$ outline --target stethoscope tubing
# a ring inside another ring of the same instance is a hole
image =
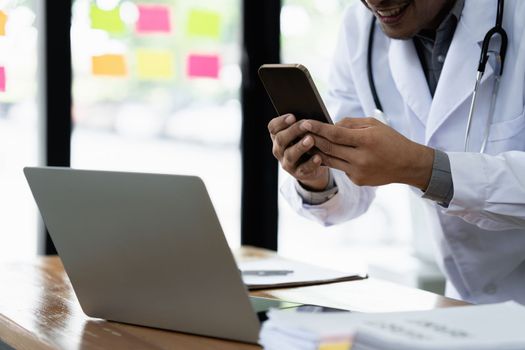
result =
[[[467,119],[467,124],[465,132],[464,140],[464,152],[467,152],[470,139],[472,121],[475,109],[479,86],[480,85],[483,74],[483,73],[478,71],[476,76],[476,80],[472,95],[472,97],[469,111]]]
[[[480,153],[484,153],[488,140],[490,128],[495,110],[495,106],[501,78],[503,71],[506,55],[508,40],[507,34],[502,25],[504,6],[504,0],[498,0],[496,20],[495,26],[488,31],[483,39],[478,67],[469,110],[465,132],[464,143],[464,151],[467,152],[469,148],[473,116],[476,108],[476,102],[481,81],[485,71],[485,68],[491,54],[495,56],[495,61],[498,65],[494,71],[494,83],[489,110],[489,114],[486,121],[486,126],[484,131]],[[375,84],[372,65],[374,34],[375,36],[376,17],[372,16],[369,32],[367,56],[367,75],[375,106],[374,116],[384,122],[389,121],[383,110]],[[490,46],[492,39],[499,37],[500,43],[499,50],[495,51],[491,51]]]

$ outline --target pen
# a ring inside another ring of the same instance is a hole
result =
[[[243,270],[245,271],[241,271],[243,276],[280,276],[287,275],[293,273],[293,271],[291,270]]]

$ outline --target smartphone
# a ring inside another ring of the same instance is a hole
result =
[[[258,71],[259,76],[278,114],[282,115],[290,113],[294,115],[297,119],[312,119],[327,123],[333,124],[328,112],[312,79],[306,67],[300,64],[265,64],[260,67]]]

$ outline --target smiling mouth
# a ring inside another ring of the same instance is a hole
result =
[[[375,11],[379,18],[383,23],[389,24],[393,24],[399,21],[410,4],[410,2],[406,2],[408,3],[403,4],[400,6],[395,7],[386,9],[376,9]]]

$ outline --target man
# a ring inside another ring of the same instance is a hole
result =
[[[330,77],[329,106],[336,125],[329,125],[310,120],[298,122],[296,116],[286,115],[273,119],[268,126],[273,142],[273,152],[283,168],[294,177],[281,189],[290,203],[300,214],[328,225],[339,223],[357,217],[366,211],[374,197],[375,187],[391,183],[405,183],[423,195],[422,205],[428,206],[435,219],[438,263],[447,278],[447,295],[477,303],[495,302],[512,299],[525,304],[525,45],[522,21],[525,15],[525,1],[506,0],[503,21],[509,40],[504,69],[494,108],[493,119],[489,120],[495,77],[494,61],[489,62],[480,85],[466,152],[465,133],[482,41],[496,19],[497,0],[368,0],[354,3],[346,12]],[[372,16],[376,17],[372,62],[372,68],[379,98],[389,122],[389,126],[370,117],[376,108],[367,75],[367,50]],[[306,163],[300,161],[306,152],[314,153]],[[480,152],[485,139],[484,153]]]

